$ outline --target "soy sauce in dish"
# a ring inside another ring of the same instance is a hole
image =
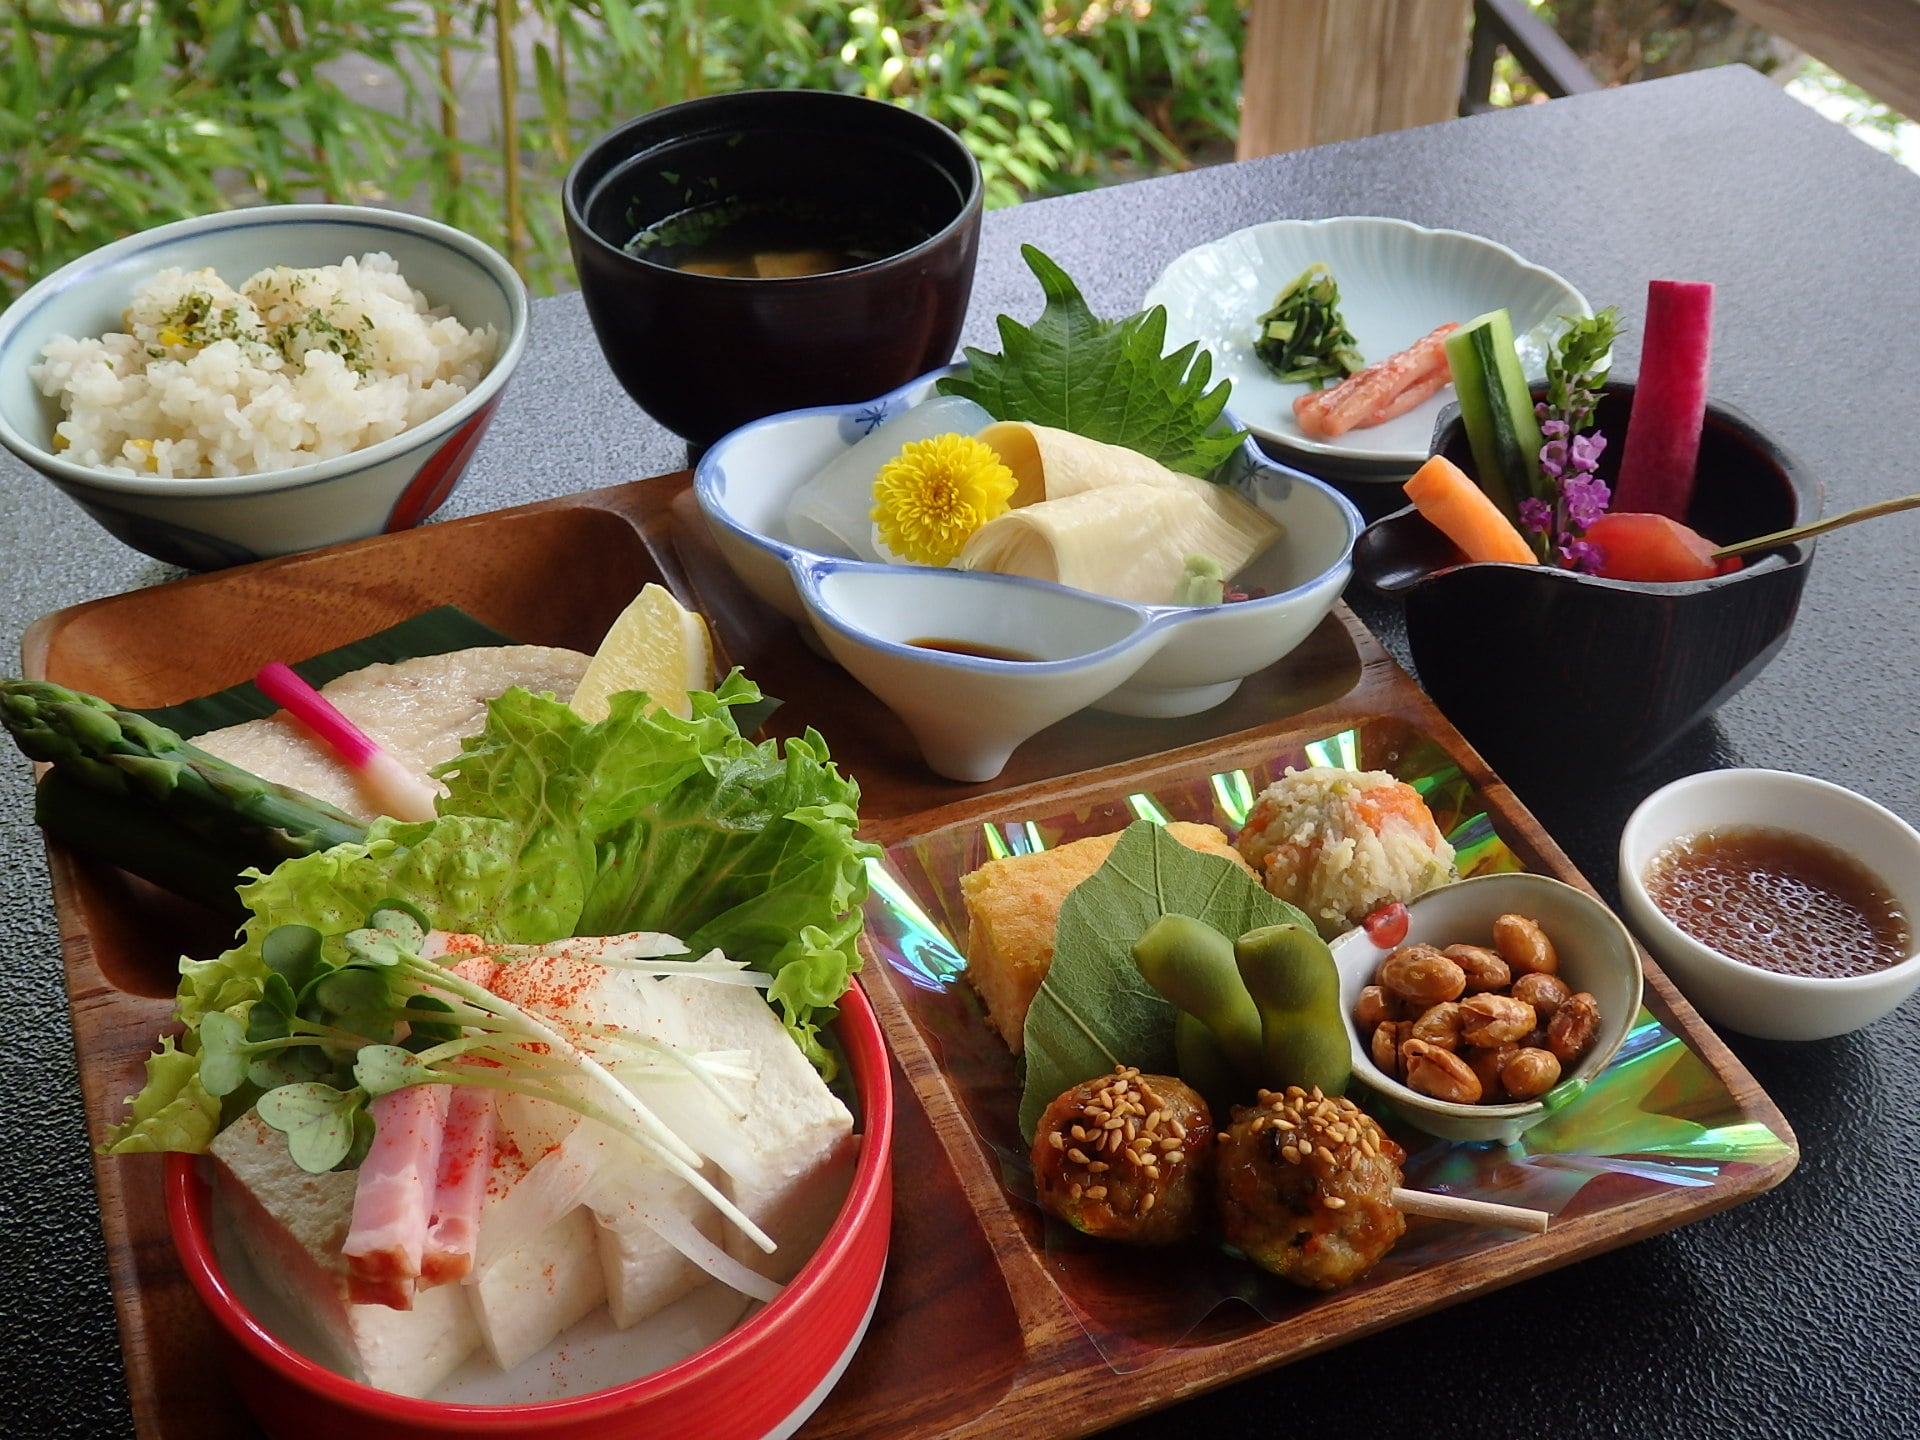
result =
[[[1042,657],[1015,649],[977,642],[929,637],[910,639],[907,643],[915,647],[974,658],[1023,663],[1039,663]]]
[[[1686,934],[1721,953],[1760,969],[1795,976],[1837,978],[1867,974],[1899,963],[1908,956],[1913,936],[1911,920],[1897,900],[1871,871],[1830,845],[1790,832],[1760,828],[1733,828],[1682,837],[1656,854],[1644,878],[1655,905]]]

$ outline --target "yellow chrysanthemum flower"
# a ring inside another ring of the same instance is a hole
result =
[[[952,561],[979,527],[1006,511],[1017,481],[992,449],[978,439],[957,434],[944,434],[909,443],[879,470],[874,487],[875,506],[871,513],[887,550],[914,563],[943,566]]]

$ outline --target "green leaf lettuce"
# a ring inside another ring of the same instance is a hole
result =
[[[213,961],[183,960],[176,1013],[190,1028],[180,1051],[168,1040],[149,1064],[149,1082],[128,1122],[109,1136],[109,1150],[203,1149],[217,1128],[219,1105],[198,1083],[195,1026],[209,1012],[226,1011],[242,1021],[273,975],[260,951],[268,932],[289,923],[311,926],[335,961],[344,955],[343,939],[388,899],[411,903],[435,926],[507,943],[539,943],[571,936],[655,930],[677,935],[698,955],[714,947],[776,977],[769,993],[798,1045],[825,1072],[833,1066],[817,1032],[860,964],[856,947],[870,846],[856,838],[858,785],[839,774],[818,734],[756,744],[739,733],[731,711],[760,701],[758,688],[735,672],[710,693],[696,693],[690,720],[645,710],[639,694],[616,695],[608,719],[590,724],[561,703],[516,689],[492,703],[486,729],[441,771],[451,790],[438,820],[413,824],[376,820],[365,844],[347,844],[289,861],[243,885],[239,896],[251,913],[238,945]]]

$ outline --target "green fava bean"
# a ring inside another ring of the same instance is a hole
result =
[[[1141,976],[1179,1010],[1194,1017],[1211,1031],[1221,1050],[1246,1085],[1255,1084],[1262,1068],[1262,1025],[1260,1015],[1236,967],[1233,943],[1212,927],[1192,917],[1166,913],[1151,925],[1132,946],[1132,956]]]
[[[1211,1030],[1193,1015],[1181,1009],[1175,1017],[1174,1046],[1178,1076],[1205,1099],[1215,1114],[1228,1115],[1231,1105],[1248,1099],[1248,1082],[1239,1075]]]
[[[1237,969],[1262,1018],[1263,1086],[1278,1091],[1290,1085],[1319,1089],[1328,1096],[1343,1094],[1351,1074],[1351,1046],[1340,1008],[1338,973],[1329,947],[1313,930],[1287,923],[1250,930],[1233,943]]]

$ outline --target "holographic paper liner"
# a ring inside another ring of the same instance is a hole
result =
[[[1382,719],[1276,754],[1256,769],[1207,775],[1062,814],[956,827],[899,844],[869,868],[873,888],[865,910],[868,941],[899,982],[908,1007],[1016,1203],[1034,1206],[1031,1168],[1016,1123],[1020,1080],[1017,1062],[989,1026],[975,992],[961,981],[967,922],[958,879],[992,858],[1031,852],[1122,828],[1136,818],[1204,820],[1236,833],[1259,791],[1288,768],[1319,764],[1390,771],[1420,790],[1456,849],[1463,875],[1523,868],[1488,818],[1480,795],[1436,742],[1401,722]],[[1408,1186],[1541,1209],[1563,1219],[1616,1206],[1671,1187],[1710,1186],[1735,1166],[1767,1166],[1791,1152],[1767,1127],[1749,1122],[1717,1075],[1680,1039],[1644,1010],[1615,1060],[1584,1092],[1510,1146],[1445,1143],[1398,1123],[1384,1104],[1357,1087],[1355,1097],[1377,1111],[1408,1151]],[[1217,1243],[1148,1251],[1091,1242],[1057,1222],[1039,1217],[1047,1269],[1110,1369],[1124,1374],[1180,1341],[1220,1308],[1240,1303],[1271,1323],[1312,1307],[1317,1296],[1272,1277]],[[1356,1288],[1379,1287],[1438,1263],[1526,1241],[1509,1232],[1413,1218],[1405,1238]]]

